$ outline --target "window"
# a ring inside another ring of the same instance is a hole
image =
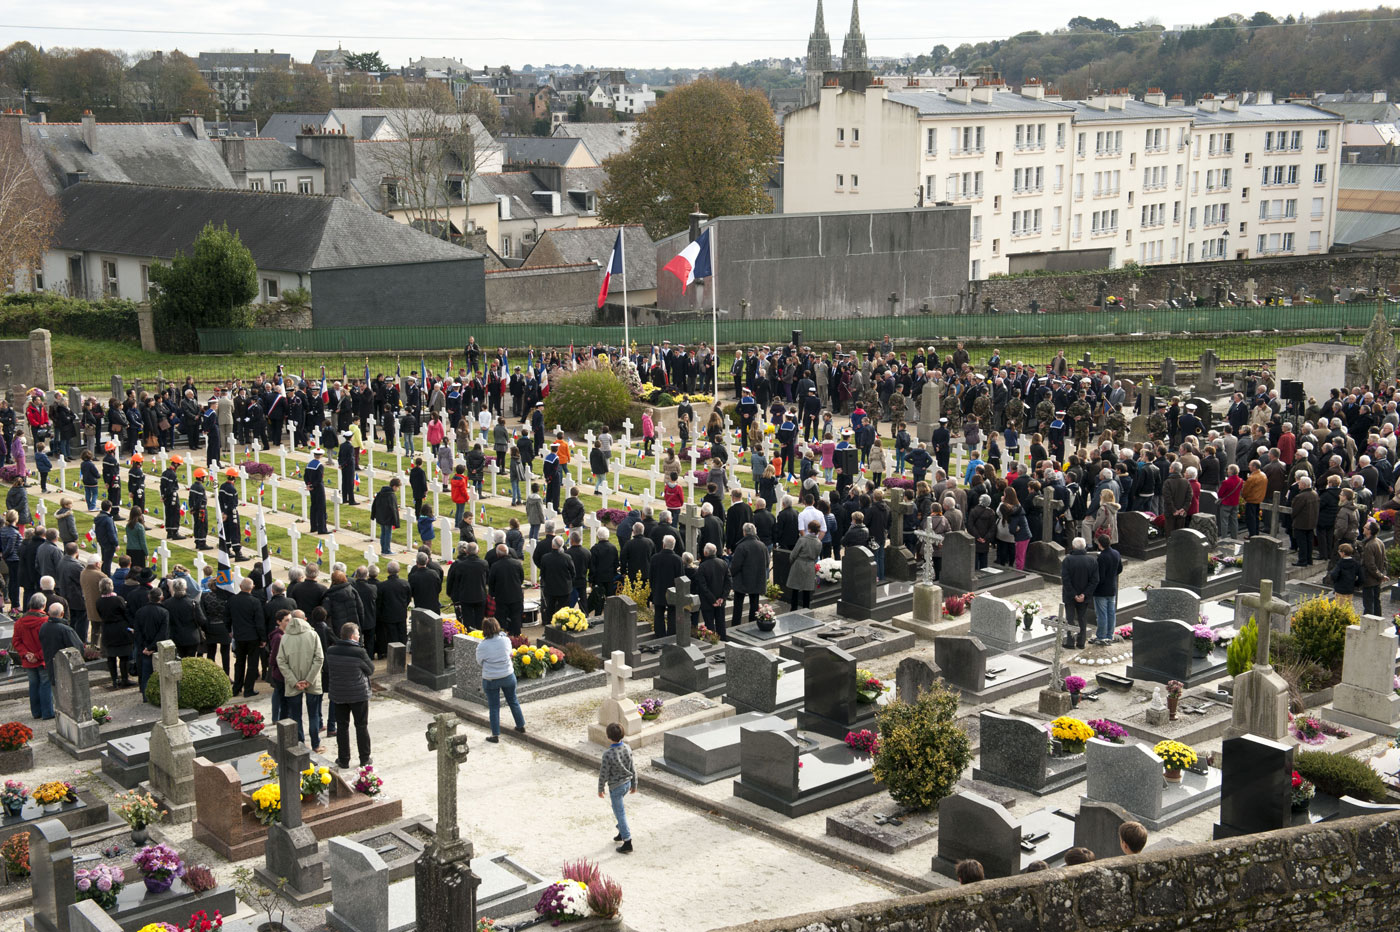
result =
[[[860,141],[860,129],[857,127],[852,127],[852,141],[853,145],[858,145]]]
[[[45,278],[42,269],[35,269],[31,272],[33,291],[41,291],[45,290]]]
[[[844,144],[845,138],[845,129],[842,127],[838,127],[836,131],[837,135],[837,141],[836,139],[838,145]]]
[[[936,200],[936,176],[932,175],[927,175],[925,179],[924,190],[924,205],[929,206]]]
[[[1077,134],[1077,156],[1083,158],[1086,153],[1086,133],[1081,132]]]
[[[1173,212],[1172,223],[1176,224],[1180,223],[1181,215],[1181,202],[1176,200],[1173,204]]]
[[[1316,147],[1318,151],[1324,151],[1328,149],[1329,141],[1329,130],[1324,129],[1318,131]]]
[[[1186,263],[1190,263],[1195,261],[1195,243],[1191,243],[1187,245]]]
[[[1233,154],[1233,133],[1224,133],[1222,141],[1222,150],[1224,154]]]
[[[275,193],[286,193],[286,181],[278,179],[279,180],[273,180],[271,184],[271,190]]]
[[[1062,208],[1058,206],[1053,208],[1052,221],[1052,232],[1059,232],[1061,226]]]
[[[1266,152],[1274,150],[1274,132],[1270,131],[1266,131],[1264,137],[1264,149]]]
[[[937,147],[937,128],[926,128],[926,154],[931,156],[936,155]]]
[[[1066,143],[1066,136],[1067,124],[1062,123],[1057,125],[1057,130],[1056,145],[1058,149],[1063,149]]]
[[[390,182],[385,184],[385,195],[386,203],[391,206],[395,206],[399,204],[399,189],[396,183]],[[505,202],[498,202],[498,214],[507,209],[501,205]],[[506,219],[509,216],[507,212]]]
[[[1323,217],[1324,211],[1324,199],[1320,197],[1316,197],[1312,199],[1311,212],[1312,219],[1319,219]]]
[[[119,297],[118,267],[115,260],[104,260],[102,262],[103,289],[106,295],[113,297]]]
[[[1287,232],[1282,235],[1282,243],[1281,250],[1284,252],[1291,252],[1294,250],[1295,238],[1295,234],[1291,232]]]
[[[1309,239],[1308,248],[1310,252],[1320,250],[1321,246],[1320,231],[1311,231],[1309,234]]]
[[[1288,149],[1295,151],[1301,150],[1302,146],[1302,130],[1294,130],[1289,135],[1289,142]]]
[[[836,186],[838,190],[842,189],[844,186],[844,174],[839,174],[839,172],[836,176]]]
[[[1072,225],[1072,236],[1077,239],[1082,235],[1082,215],[1077,213],[1073,216]]]
[[[263,191],[263,184],[261,179],[249,179],[249,190],[254,191]]]
[[[971,219],[971,240],[975,242],[980,242],[982,237],[982,220],[981,216],[973,216]]]
[[[972,262],[972,267],[971,276],[972,280],[980,280],[981,276],[981,260],[974,259]]]
[[[313,184],[311,178],[299,178],[297,183],[298,185],[298,193],[301,194],[308,195],[313,193]]]
[[[1180,164],[1176,165],[1175,186],[1178,188],[1182,187],[1184,179],[1184,165]]]
[[[1197,224],[1197,207],[1190,207],[1188,214],[1188,228],[1194,230]]]
[[[859,186],[859,178],[857,174],[852,174],[851,179],[851,188],[852,192],[856,191]]]
[[[264,278],[263,283],[264,299],[269,302],[278,300],[280,296],[280,285],[278,279],[274,278]]]
[[[1323,164],[1319,164],[1315,166],[1313,178],[1313,182],[1316,184],[1323,184],[1326,180],[1326,166]]]
[[[1298,182],[1298,170],[1299,166],[1295,165],[1287,166],[1286,183],[1290,185],[1296,185]]]
[[[501,254],[503,257],[507,257],[511,256],[511,236],[503,234],[501,237]]]
[[[992,239],[992,255],[997,257],[1000,253],[1000,239]]]

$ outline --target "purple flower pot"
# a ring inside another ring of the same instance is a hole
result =
[[[159,878],[148,875],[144,877],[144,882],[148,892],[152,894],[158,894],[166,892],[170,889],[173,884],[175,878],[171,876],[163,878]]]

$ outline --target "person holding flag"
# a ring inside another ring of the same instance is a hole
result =
[[[233,552],[235,561],[245,560],[239,538],[238,491],[234,481],[238,475],[238,470],[232,466],[225,470],[225,480],[218,489],[218,501],[221,518],[221,543],[227,541]]]
[[[312,450],[312,458],[304,469],[304,481],[309,494],[309,514],[310,534],[329,534],[327,526],[326,499],[324,480],[324,465],[322,461],[323,451],[319,448]]]

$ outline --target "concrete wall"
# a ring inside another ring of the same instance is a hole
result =
[[[1175,848],[1044,872],[976,883],[972,886],[731,927],[736,932],[1020,932],[1054,929],[1058,932],[1154,932],[1175,928],[1209,932],[1286,929],[1290,932],[1361,932],[1395,928],[1400,909],[1400,815],[1391,813]]]
[[[486,323],[534,323],[593,324],[601,273],[593,262],[578,265],[525,269],[505,269],[485,274]]]
[[[1307,343],[1278,349],[1276,372],[1279,379],[1303,382],[1308,397],[1320,400],[1326,399],[1334,387],[1361,384],[1361,347],[1347,344]]]
[[[12,404],[17,399],[20,389],[37,387],[47,390],[54,389],[50,331],[43,329],[32,330],[27,339],[0,340],[0,390],[13,393]]]
[[[1130,287],[1137,285],[1137,303],[1163,303],[1167,298],[1171,280],[1179,283],[1175,293],[1179,297],[1185,287],[1209,298],[1217,281],[1224,281],[1230,290],[1244,297],[1246,280],[1254,279],[1257,297],[1264,299],[1277,288],[1287,295],[1305,293],[1328,301],[1328,289],[1359,288],[1370,290],[1377,284],[1385,285],[1393,294],[1400,285],[1400,254],[1377,255],[1336,255],[1297,259],[1271,259],[1134,267],[1067,275],[1021,277],[996,277],[973,283],[973,290],[978,291],[978,311],[981,299],[991,298],[1001,310],[1026,309],[1033,299],[1049,309],[1083,309],[1095,302],[1098,281],[1108,282],[1107,293],[1128,300]]]
[[[717,256],[718,304],[733,319],[778,317],[863,317],[915,313],[925,300],[939,313],[956,309],[959,290],[965,288],[969,237],[968,209],[955,207],[911,210],[720,217],[709,224]],[[695,285],[683,296],[675,276],[658,272],[658,306],[670,310],[709,309],[711,298]],[[689,242],[684,234],[657,243],[658,270]],[[892,305],[888,298],[893,292],[900,300]]]
[[[465,256],[459,260],[386,266],[374,266],[316,271],[312,273],[313,323],[317,328],[395,325],[423,326],[485,322],[485,306],[483,261],[480,256]]]

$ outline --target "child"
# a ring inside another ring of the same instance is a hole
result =
[[[615,850],[619,853],[632,853],[633,849],[630,830],[626,818],[624,803],[626,794],[637,792],[636,775],[630,748],[623,741],[624,733],[620,724],[612,723],[607,726],[606,735],[612,743],[602,757],[598,781],[598,796],[603,799],[606,791],[610,798],[618,829],[614,840],[623,843]]]
[[[433,508],[425,505],[417,518],[418,530],[421,542],[426,545],[431,545],[435,537],[434,522],[435,518]]]
[[[74,501],[69,497],[63,495],[60,499],[60,506],[55,516],[60,536],[60,541],[64,544],[78,541],[78,534],[72,507]]]
[[[1331,583],[1336,594],[1351,597],[1356,591],[1357,586],[1363,575],[1361,563],[1353,557],[1354,549],[1350,543],[1341,543],[1338,548],[1339,559],[1337,563],[1327,574],[1326,580]]]
[[[538,482],[532,482],[530,486],[530,492],[524,503],[526,518],[529,528],[528,540],[538,540],[539,531],[544,522],[544,503],[540,491],[540,486]]]
[[[41,494],[47,492],[47,478],[52,468],[51,462],[46,453],[46,443],[42,441],[35,444],[35,460],[36,468],[39,474],[41,490]]]

